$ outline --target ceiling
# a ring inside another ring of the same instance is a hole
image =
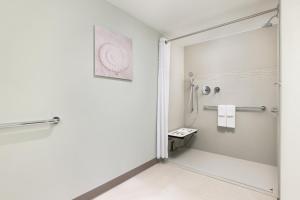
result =
[[[253,14],[257,12],[273,8],[277,6],[277,0],[106,0],[115,6],[123,10],[132,16],[136,18],[165,35],[166,37],[171,38],[180,35],[196,31],[203,28],[237,18]]]

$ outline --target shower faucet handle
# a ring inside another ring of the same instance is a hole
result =
[[[202,94],[205,95],[211,94],[210,93],[211,90],[209,86],[203,86],[202,90]]]
[[[220,92],[220,87],[215,87],[214,90],[215,95],[216,94]]]

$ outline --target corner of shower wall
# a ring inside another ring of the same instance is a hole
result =
[[[184,47],[171,44],[171,57],[170,74],[170,78],[169,107],[169,131],[184,127],[184,72]]]

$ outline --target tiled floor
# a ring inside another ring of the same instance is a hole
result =
[[[171,163],[161,163],[152,167],[129,180],[96,198],[95,200],[275,200],[276,198],[257,192],[224,182],[183,169]]]

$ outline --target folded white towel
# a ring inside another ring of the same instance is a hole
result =
[[[227,112],[226,116],[227,114],[227,127],[230,128],[235,128],[235,120],[236,106],[232,105],[227,105],[226,107],[227,109],[226,114]]]
[[[226,123],[227,119],[226,121],[227,106],[225,105],[218,105],[218,126],[221,127],[226,127],[227,121]]]

